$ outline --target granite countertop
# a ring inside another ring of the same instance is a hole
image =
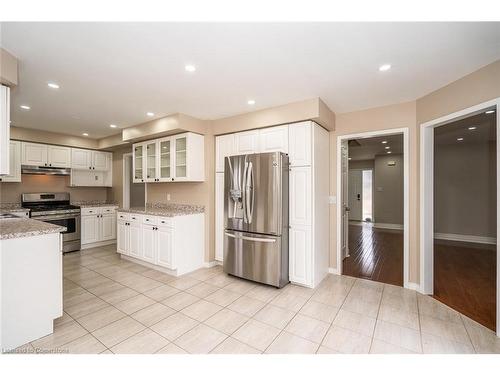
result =
[[[70,203],[81,208],[101,207],[116,206],[120,206],[115,202],[92,201],[91,201],[76,201]]]
[[[0,206],[0,212],[27,212],[30,210],[27,208],[23,208],[20,203],[1,203]]]
[[[10,239],[24,237],[35,236],[66,231],[65,227],[52,224],[36,220],[24,218],[5,218],[0,220],[0,240]]]
[[[203,213],[205,210],[204,206],[197,205],[183,204],[172,204],[155,203],[151,204],[147,204],[146,207],[132,207],[129,209],[118,209],[119,212],[124,212],[159,216],[172,217],[179,216],[196,214]]]

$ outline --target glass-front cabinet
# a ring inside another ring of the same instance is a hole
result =
[[[144,164],[143,159],[144,151],[143,153],[144,145],[142,144],[135,144],[133,147],[133,182],[135,183],[139,183],[144,182]]]
[[[134,175],[134,182],[165,182],[188,181],[204,181],[204,136],[193,133],[183,133],[177,135],[143,142],[133,145]]]

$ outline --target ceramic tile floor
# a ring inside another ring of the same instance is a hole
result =
[[[103,353],[298,353],[500,353],[500,340],[489,330],[431,298],[399,287],[343,276],[329,275],[315,290],[289,285],[280,290],[225,275],[220,267],[201,269],[183,277],[176,278],[128,261],[121,260],[114,246],[107,246],[64,255],[64,315],[55,321],[54,333],[23,346],[19,352]]]

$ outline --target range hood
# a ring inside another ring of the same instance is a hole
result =
[[[44,166],[38,166],[22,165],[21,170],[22,174],[27,174],[50,175],[70,175],[71,169],[69,168],[48,167]]]

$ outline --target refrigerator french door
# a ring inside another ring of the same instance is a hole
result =
[[[224,271],[229,274],[251,280],[275,286],[281,288],[289,282],[288,258],[288,205],[289,171],[288,155],[280,152],[231,156],[225,158],[224,191]]]

